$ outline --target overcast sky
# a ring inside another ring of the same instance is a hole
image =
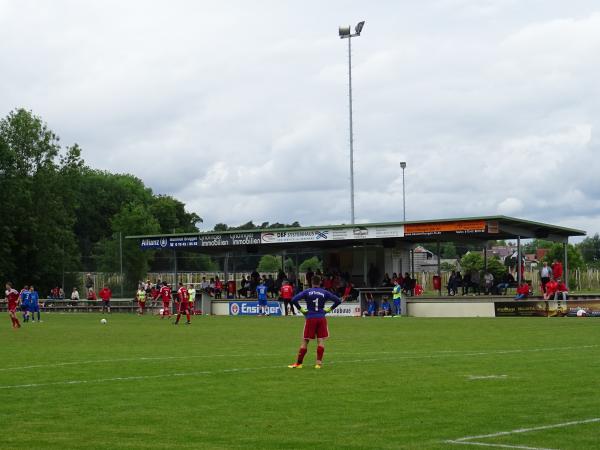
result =
[[[502,0],[342,1],[46,1],[0,0],[0,116],[22,106],[41,116],[66,144],[81,144],[86,162],[93,167],[137,175],[158,194],[172,194],[205,219],[202,229],[210,229],[216,223],[299,221],[304,225],[350,223],[347,41],[338,39],[337,25],[367,21],[361,36],[353,41],[356,222],[402,221],[402,176],[399,161],[406,161],[407,220],[503,214],[600,232],[600,81],[600,1]]]

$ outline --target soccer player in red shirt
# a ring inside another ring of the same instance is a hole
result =
[[[5,285],[6,290],[5,293],[5,297],[7,301],[8,312],[11,319],[12,324],[13,328],[20,328],[21,326],[16,315],[17,307],[18,307],[19,293],[18,291],[14,289],[11,283],[7,282]]]
[[[280,296],[284,304],[284,309],[286,317],[288,314],[288,308],[291,315],[295,315],[295,312],[293,304],[291,302],[293,296],[294,290],[290,283],[286,280],[285,282],[284,280],[280,289]]]
[[[561,262],[556,259],[555,259],[551,266],[553,278],[556,280],[562,278],[563,274],[563,266]]]
[[[109,314],[111,313],[110,304],[110,300],[112,296],[112,293],[110,289],[107,285],[104,285],[102,289],[100,290],[99,295],[102,301],[102,311],[103,315],[107,310]]]
[[[324,351],[324,340],[329,337],[326,315],[338,306],[342,302],[339,298],[330,292],[319,287],[321,280],[318,275],[313,275],[312,282],[313,287],[305,290],[293,297],[292,304],[306,316],[303,338],[298,354],[296,363],[289,365],[288,368],[302,368],[303,361],[310,340],[317,338],[317,356],[315,368],[321,370]],[[306,304],[306,308],[300,306],[299,300],[305,300]],[[332,307],[324,307],[327,301],[333,302]]]
[[[186,314],[187,320],[186,324],[188,325],[191,323],[190,310],[189,298],[189,294],[183,283],[179,283],[179,288],[177,292],[178,304],[179,302],[178,312],[176,320],[174,324],[177,325],[179,322],[182,313],[185,312]]]
[[[171,289],[168,285],[166,281],[165,281],[159,291],[159,296],[162,300],[163,304],[163,312],[161,316],[161,319],[167,316],[171,316],[170,308],[171,296],[172,294]]]

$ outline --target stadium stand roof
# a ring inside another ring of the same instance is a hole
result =
[[[127,236],[127,238],[140,240],[140,246],[144,249],[186,249],[212,253],[244,248],[248,251],[256,251],[258,246],[276,249],[311,247],[316,248],[328,248],[370,244],[393,247],[398,241],[409,243],[479,241],[522,238],[520,239],[536,238],[559,242],[567,242],[569,237],[586,235],[586,231],[505,216],[484,216],[478,217],[427,220],[417,221],[331,225],[262,229],[215,231],[206,232]]]

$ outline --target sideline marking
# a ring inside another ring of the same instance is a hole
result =
[[[525,446],[521,445],[497,444],[475,441],[477,439],[486,439],[498,437],[544,430],[591,423],[600,422],[600,418],[593,418],[589,419],[574,421],[528,428],[524,428],[494,433],[472,436],[468,436],[452,440],[447,440],[443,442],[447,443],[461,445],[468,445],[492,447],[534,450],[556,450],[551,448]]]
[[[391,352],[387,351],[377,352],[353,352],[337,353],[337,355],[363,355],[367,354],[372,355],[378,354],[395,355],[407,355],[391,358],[383,358],[356,360],[347,362],[363,362],[393,360],[406,359],[419,359],[460,356],[481,356],[501,354],[528,353],[532,353],[563,350],[570,350],[600,347],[600,344],[596,345],[591,345],[560,347],[546,348],[521,349],[481,351],[459,351],[449,350],[434,352],[430,354],[418,354],[414,352]],[[119,362],[151,361],[210,358],[243,357],[280,356],[289,355],[289,352],[278,354],[225,354],[203,355],[167,356],[124,358],[92,360],[87,360],[23,366],[0,368],[0,372],[44,368],[108,363]]]

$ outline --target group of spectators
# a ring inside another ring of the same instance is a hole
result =
[[[547,262],[545,262],[540,270],[541,289],[545,300],[551,299],[556,300],[561,296],[562,300],[566,300],[568,295],[568,288],[562,279],[563,275],[563,267],[561,261],[555,260],[549,267]]]
[[[508,288],[513,287],[517,287],[514,276],[509,272],[505,272],[497,281],[491,271],[480,271],[473,269],[463,275],[458,271],[452,271],[448,281],[447,290],[449,296],[458,295],[461,288],[462,290],[461,295],[468,295],[469,291],[473,294],[498,295],[505,294]]]

